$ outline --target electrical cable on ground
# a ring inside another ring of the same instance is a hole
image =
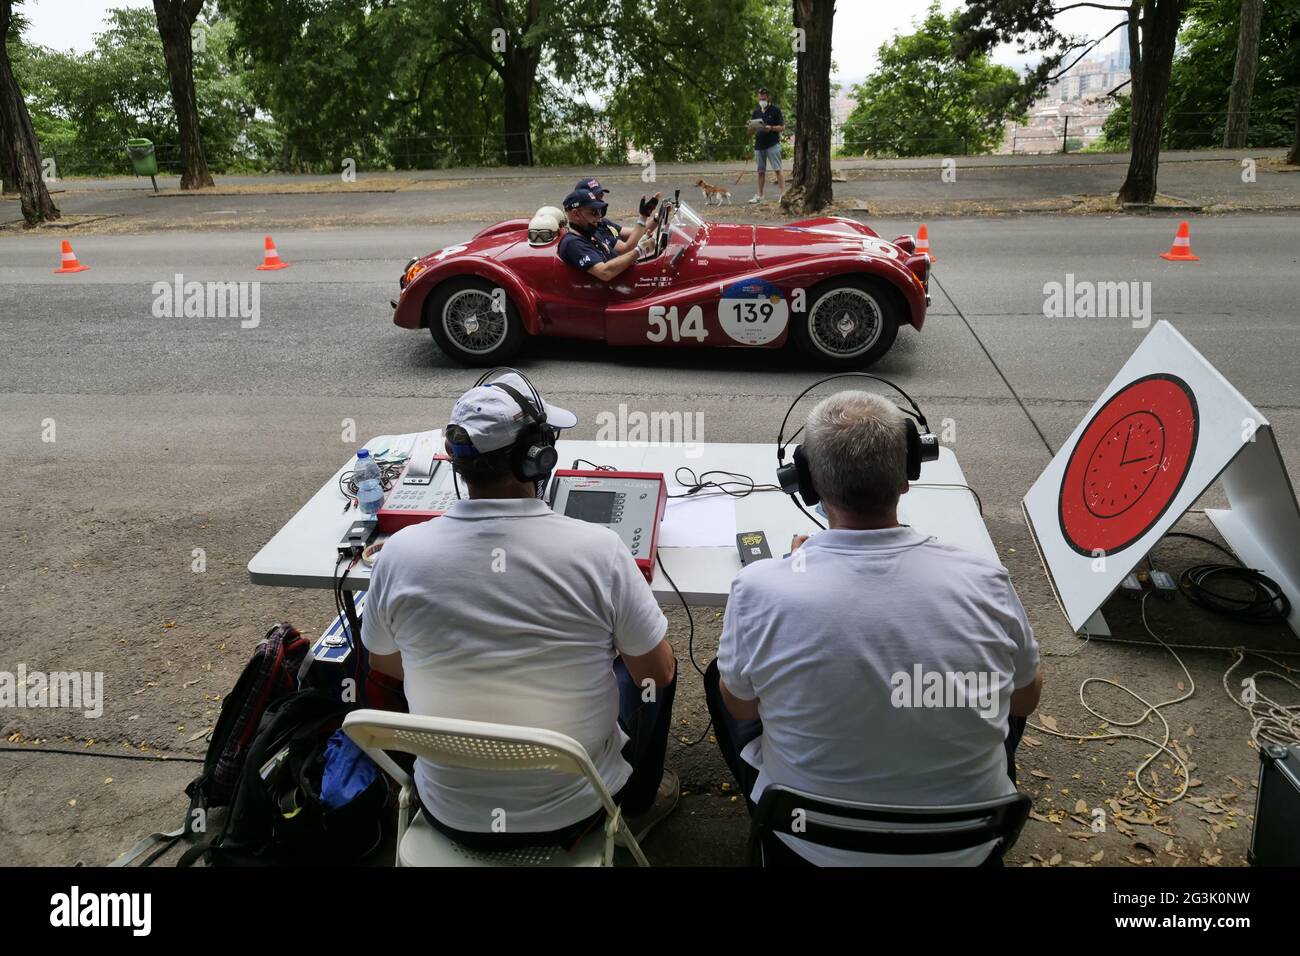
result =
[[[1141,604],[1142,623],[1151,637],[1171,654],[1182,670],[1188,682],[1188,690],[1181,696],[1153,704],[1141,695],[1119,682],[1108,678],[1089,677],[1080,683],[1078,694],[1080,703],[1090,714],[1112,727],[1137,727],[1153,715],[1160,720],[1164,732],[1162,741],[1126,730],[1105,733],[1073,734],[1055,730],[1027,721],[1027,725],[1040,732],[1061,738],[1083,742],[1094,742],[1112,739],[1133,739],[1143,741],[1156,749],[1141,762],[1134,775],[1134,784],[1143,795],[1157,802],[1171,804],[1186,796],[1190,775],[1186,762],[1169,744],[1171,737],[1170,725],[1161,709],[1189,700],[1195,692],[1195,683],[1187,667],[1175,651],[1151,629],[1146,617],[1146,601],[1150,594],[1144,594]],[[1088,704],[1085,694],[1089,685],[1094,683],[1105,684],[1119,689],[1145,706],[1146,710],[1135,720],[1125,721],[1109,718]],[[1161,753],[1168,754],[1178,765],[1182,772],[1181,786],[1177,794],[1171,798],[1161,797],[1147,790],[1142,781],[1142,774]]]
[[[76,756],[87,756],[100,758],[162,762],[180,762],[203,763],[205,758],[189,756],[174,756],[132,753],[114,753],[62,748],[30,747],[19,747],[0,745],[0,752],[23,753],[58,754]]]
[[[1271,670],[1257,671],[1242,680],[1242,694],[1236,695],[1229,687],[1229,678],[1248,656],[1260,657],[1290,673],[1296,673],[1294,669],[1264,653],[1236,648],[1237,658],[1223,675],[1222,682],[1225,693],[1239,707],[1246,711],[1252,719],[1251,740],[1259,747],[1266,741],[1286,746],[1300,745],[1300,704],[1284,705],[1274,700],[1259,690],[1259,678],[1268,677],[1283,681],[1300,692],[1300,683],[1289,677]]]

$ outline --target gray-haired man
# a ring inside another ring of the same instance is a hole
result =
[[[906,420],[897,406],[872,393],[845,390],[818,403],[807,420],[802,448],[830,530],[796,542],[790,558],[752,563],[734,579],[717,657],[706,674],[706,693],[720,748],[752,809],[765,787],[774,783],[833,799],[918,806],[969,803],[1014,793],[1012,754],[1041,690],[1038,647],[1007,572],[997,562],[939,542],[898,522],[897,501],[906,490]],[[780,836],[793,853],[777,863],[831,865],[901,863],[905,860],[831,850]],[[984,860],[978,851],[908,860],[941,865],[974,865]]]

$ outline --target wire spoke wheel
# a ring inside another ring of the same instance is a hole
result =
[[[869,351],[879,340],[883,327],[881,308],[875,297],[865,290],[854,287],[841,287],[832,290],[816,301],[808,317],[808,332],[812,345],[828,356],[839,359],[853,358]]]
[[[441,320],[444,331],[449,339],[459,348],[470,354],[485,355],[498,349],[506,339],[508,329],[506,311],[496,305],[489,292],[475,288],[467,288],[453,293],[443,306]]]

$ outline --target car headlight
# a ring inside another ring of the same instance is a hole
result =
[[[399,285],[403,290],[417,277],[427,268],[419,258],[413,258],[408,263],[400,280]]]

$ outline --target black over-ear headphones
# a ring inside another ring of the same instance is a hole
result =
[[[789,443],[802,431],[802,425],[786,440],[784,430],[797,403],[812,390],[826,382],[845,377],[863,377],[888,385],[904,397],[912,408],[899,408],[910,418],[904,419],[907,445],[906,476],[909,481],[919,480],[922,462],[938,460],[939,444],[937,436],[931,433],[925,418],[916,402],[901,388],[887,379],[866,373],[852,372],[827,377],[815,382],[796,397],[789,407],[782,421],[777,438],[777,481],[783,491],[793,497],[797,493],[807,507],[812,507],[820,501],[820,496],[813,483],[809,464],[801,446],[795,446],[791,463],[785,463],[785,453]]]
[[[530,421],[517,436],[511,448],[510,461],[513,475],[520,481],[545,481],[558,463],[558,453],[555,447],[558,432],[547,424],[543,412],[544,404],[536,388],[526,375],[514,368],[501,367],[489,370],[480,377],[474,387],[485,385],[499,388],[513,398]],[[512,373],[519,375],[529,387],[531,398],[526,397],[513,387],[502,382],[487,380],[496,373]]]

